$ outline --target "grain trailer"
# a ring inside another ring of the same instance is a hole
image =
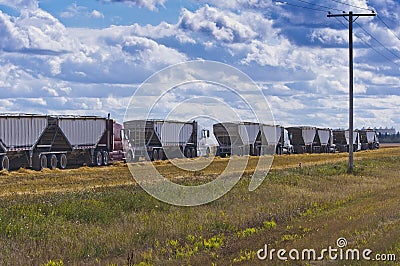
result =
[[[2,169],[14,169],[22,167],[37,169],[38,170],[49,167],[51,169],[58,167],[62,169],[66,168],[68,164],[78,164],[107,165],[109,161],[109,152],[112,151],[113,131],[112,125],[113,121],[108,118],[89,116],[63,116],[28,114],[0,114],[0,160]]]
[[[333,143],[333,137],[332,130],[328,128],[317,128],[317,133],[315,136],[313,146],[313,153],[324,153],[335,152],[335,147]]]
[[[363,129],[361,130],[357,130],[357,131],[359,134],[361,145],[361,150],[375,149],[379,148],[379,140],[375,130],[369,129]]]
[[[293,147],[290,142],[287,130],[281,126],[277,125],[268,125],[263,124],[261,127],[263,140],[263,144],[266,143],[269,150],[270,149],[272,145],[272,148],[276,154],[285,154],[283,153],[289,154],[293,153]],[[273,154],[273,151],[272,153],[268,150],[263,150],[261,154],[261,155],[268,154]],[[265,147],[264,144],[263,147]]]
[[[339,152],[348,152],[350,143],[349,130],[345,130],[337,129],[339,130],[334,130],[332,131],[333,135],[333,142]],[[353,151],[357,151],[361,150],[361,144],[359,136],[359,132],[355,131],[353,133]]]
[[[223,157],[233,155],[259,155],[261,151],[261,136],[260,127],[259,123],[249,122],[225,122],[221,123],[213,124],[213,132],[218,143],[217,155]]]
[[[290,141],[293,146],[294,152],[297,153],[301,154],[306,152],[311,153],[313,150],[314,139],[316,135],[316,128],[314,127],[307,127],[303,126],[305,127],[291,127],[285,128],[288,130],[289,136]]]
[[[185,157],[190,158],[197,157],[198,133],[197,121],[187,122],[164,120],[132,120],[124,122],[123,137],[125,139],[124,146],[125,160],[128,162],[138,161],[140,157],[144,157],[150,160],[160,160]]]

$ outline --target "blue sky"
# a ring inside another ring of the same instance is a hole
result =
[[[374,9],[379,17],[372,18],[360,17],[354,26],[355,64],[355,127],[386,126],[400,128],[400,17],[400,2],[392,0],[287,1],[257,0],[248,1],[242,0],[223,1],[215,0],[136,0],[126,1],[104,0],[69,1],[63,0],[0,0],[0,112],[49,113],[105,115],[110,112],[113,117],[121,122],[131,96],[139,85],[155,72],[174,64],[197,59],[206,59],[225,63],[238,68],[251,77],[261,88],[270,105],[277,122],[284,125],[310,125],[328,127],[347,127],[348,115],[347,103],[348,79],[348,33],[345,19],[326,18],[328,10],[339,14],[340,10],[367,13]]]

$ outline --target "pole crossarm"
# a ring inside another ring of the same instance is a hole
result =
[[[359,14],[353,13],[352,16],[349,12],[348,14],[344,13],[345,14],[328,14],[327,17],[346,17],[351,16],[355,17],[370,16],[376,16],[376,14],[375,13],[367,14]]]
[[[328,13],[327,17],[344,17],[349,23],[349,154],[348,173],[352,173],[354,168],[354,157],[353,153],[354,149],[354,143],[355,139],[353,134],[354,130],[353,120],[354,106],[353,101],[354,97],[353,82],[353,23],[358,17],[375,16],[377,15],[374,12],[370,14],[356,14],[350,11],[349,13],[338,14],[334,14]],[[353,21],[354,16],[357,18]],[[349,19],[345,18],[349,16]]]

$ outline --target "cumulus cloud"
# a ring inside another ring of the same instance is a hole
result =
[[[0,32],[2,36],[0,40],[0,50],[14,53],[7,53],[2,56],[21,72],[29,77],[27,81],[35,78],[29,72],[34,72],[46,78],[54,78],[69,81],[79,82],[110,83],[134,83],[139,82],[155,71],[168,65],[187,60],[187,56],[173,48],[161,44],[148,37],[140,36],[130,29],[128,33],[122,28],[114,27],[103,29],[75,29],[67,28],[51,15],[40,9],[33,10],[22,10],[18,17],[11,16],[0,11]]]
[[[67,35],[66,28],[56,19],[48,13],[40,9],[31,10],[23,9],[19,18],[12,17],[0,11],[0,31],[2,38],[0,38],[0,49],[9,51],[32,52],[53,52],[57,53],[71,50],[74,44]]]
[[[348,42],[348,30],[339,30],[327,28],[323,28],[325,29],[319,29],[313,30],[312,34],[311,35],[311,41],[318,41],[323,44],[347,44]]]
[[[3,5],[12,7],[20,9],[37,9],[38,7],[38,1],[36,0],[0,0],[0,4]]]
[[[198,2],[201,2],[211,4],[220,8],[235,10],[246,8],[249,9],[270,8],[274,7],[277,3],[271,0],[232,0],[228,1],[210,0],[198,0]]]
[[[139,7],[143,7],[153,11],[158,10],[158,7],[163,7],[165,2],[165,0],[103,0],[101,1],[108,2],[120,2],[129,4],[134,5]]]
[[[75,2],[66,8],[66,10],[60,13],[60,17],[65,18],[74,18],[81,17],[100,18],[104,18],[104,14],[101,12],[97,10],[88,11],[88,8],[84,6],[80,6]]]
[[[93,10],[90,14],[91,17],[96,18],[104,18],[104,14],[97,10]]]
[[[87,8],[86,7],[77,5],[76,1],[74,4],[73,2],[70,6],[69,5],[65,11],[61,12],[60,17],[65,18],[70,18],[78,16],[85,11],[86,11]]]
[[[19,15],[13,16],[0,11],[0,98],[0,110],[39,112],[94,114],[106,113],[110,110],[115,117],[122,117],[130,96],[138,84],[156,71],[172,64],[196,58],[203,58],[222,61],[238,67],[262,84],[263,90],[273,108],[274,114],[281,124],[292,125],[305,124],[334,127],[347,125],[347,94],[348,86],[347,31],[324,17],[305,26],[308,11],[300,12],[285,5],[278,6],[273,0],[196,1],[202,5],[194,9],[183,9],[176,14],[175,23],[164,21],[155,25],[143,25],[138,22],[128,26],[112,26],[101,29],[77,28],[68,28],[50,14],[40,9],[36,0],[0,1],[0,3],[17,8]],[[399,83],[398,72],[390,65],[376,60],[373,66],[368,62],[374,52],[362,45],[356,36],[356,60],[355,85],[357,99],[357,126],[364,126],[381,116],[385,116],[385,126],[400,123],[398,109],[393,103],[399,98],[393,97]],[[399,51],[398,40],[377,20],[360,20],[363,26],[392,50]],[[95,10],[73,4],[59,15],[63,17],[90,17],[94,21],[104,17],[100,8]],[[387,7],[380,1],[353,0],[350,4],[368,8],[382,7],[381,15],[387,13],[390,19],[399,8],[395,1],[385,1]],[[164,6],[165,0],[108,0],[108,2],[120,2],[155,11]],[[387,21],[400,36],[397,20]],[[373,45],[374,41],[359,30],[358,35]],[[330,2],[329,6],[347,9],[349,7],[336,2]],[[382,100],[377,101],[369,95],[379,91]],[[279,9],[279,16],[274,16]],[[323,5],[324,1],[316,1]]]
[[[179,27],[189,31],[210,34],[218,41],[229,42],[239,42],[255,38],[258,34],[248,25],[241,22],[242,17],[233,13],[227,13],[210,6],[206,5],[194,12],[184,9],[182,10],[179,23]]]

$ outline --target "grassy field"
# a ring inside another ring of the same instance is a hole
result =
[[[314,249],[319,251],[330,246],[336,247],[336,240],[340,237],[347,238],[348,248],[371,249],[374,253],[397,255],[397,262],[385,262],[385,265],[397,265],[400,258],[400,148],[387,148],[374,151],[356,152],[355,174],[347,174],[347,154],[302,155],[280,156],[275,159],[271,170],[261,186],[253,192],[247,191],[250,178],[258,159],[251,157],[243,178],[229,193],[214,202],[196,207],[179,207],[165,204],[151,197],[136,185],[126,166],[120,163],[109,167],[97,168],[85,167],[60,171],[47,170],[39,172],[23,169],[13,172],[0,172],[0,265],[7,265],[156,265],[378,265],[384,262],[370,261],[290,261],[286,262],[278,261],[276,255],[273,261],[262,261],[257,259],[256,252],[267,244],[269,249]],[[228,159],[218,159],[209,167],[198,173],[182,171],[165,162],[157,163],[157,169],[170,178],[179,178],[177,182],[188,184],[197,184],[214,178],[225,166]]]

